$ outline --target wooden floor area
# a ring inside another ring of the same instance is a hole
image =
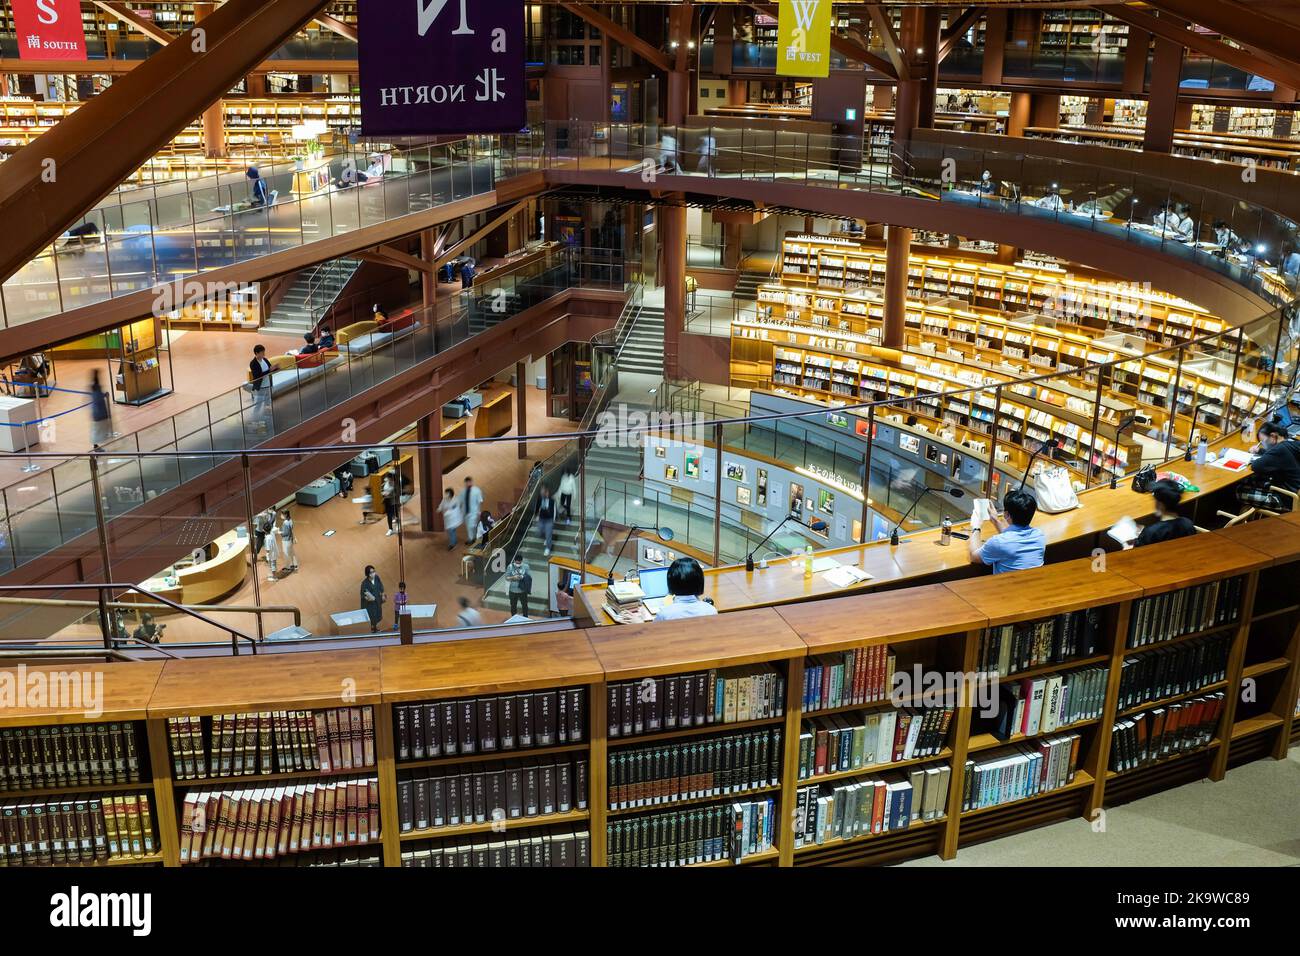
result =
[[[388,595],[383,624],[393,627],[391,597],[399,582],[398,537],[386,535],[386,523],[381,516],[360,525],[360,506],[338,496],[320,507],[291,505],[300,570],[267,581],[268,569],[263,559],[257,565],[262,605],[290,605],[301,610],[303,626],[314,634],[329,634],[330,613],[360,608],[359,591],[365,564],[375,564]],[[416,497],[405,508],[404,542],[407,589],[412,604],[438,604],[435,627],[456,627],[459,596],[466,596],[477,608],[482,589],[460,580],[464,535],[455,552],[448,552],[446,534],[420,534]],[[502,441],[487,445],[470,445],[470,458],[444,477],[444,488],[462,491],[464,478],[470,475],[484,492],[484,505],[496,514],[517,502],[534,461],[544,459],[560,446],[558,442],[530,442],[528,459],[520,460],[516,442]],[[572,422],[547,417],[547,392],[530,384],[527,390],[527,431],[533,434],[563,433],[574,427]],[[159,620],[167,624],[166,642],[223,640],[220,630],[185,615],[169,615]],[[211,617],[249,633],[256,633],[252,614],[212,612]],[[247,578],[243,586],[220,602],[227,605],[254,606],[252,582]],[[81,624],[64,630],[58,638],[97,639],[98,627]],[[293,623],[291,614],[267,615],[265,626],[269,631]],[[503,622],[509,614],[481,607],[484,624]],[[358,478],[352,496],[362,494],[365,481]],[[535,586],[535,602],[542,598],[541,590]],[[417,487],[423,478],[416,469]],[[546,578],[534,570],[539,581]]]

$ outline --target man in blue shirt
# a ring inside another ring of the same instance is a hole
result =
[[[990,517],[998,532],[985,543],[982,539],[982,529],[973,527],[968,545],[971,562],[989,565],[994,574],[1043,566],[1046,540],[1043,531],[1030,526],[1037,509],[1037,503],[1033,495],[1021,489],[1015,489],[1005,495],[1003,503],[1009,526],[997,514]]]

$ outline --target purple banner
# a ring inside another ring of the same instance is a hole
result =
[[[362,0],[358,4],[359,60],[363,135],[370,138],[458,133],[505,133],[518,131],[526,124],[524,25],[523,0]]]

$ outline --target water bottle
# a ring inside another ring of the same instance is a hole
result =
[[[1207,464],[1208,452],[1208,442],[1206,437],[1203,432],[1200,436],[1196,457],[1196,464],[1202,466]]]
[[[944,516],[941,527],[941,535],[939,541],[940,546],[949,546],[951,541],[952,523],[951,518]]]
[[[804,579],[807,580],[813,578],[813,549],[810,544],[805,547],[804,562]]]

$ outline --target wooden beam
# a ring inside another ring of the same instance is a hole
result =
[[[881,7],[874,4],[867,8],[873,24],[873,31],[881,37],[887,55],[895,70],[898,81],[907,81],[911,80],[910,69],[910,59],[907,51],[903,50],[893,29],[892,24]]]
[[[937,58],[940,64],[948,56],[962,36],[972,27],[985,12],[985,8],[981,6],[976,6],[965,9],[941,36]]]
[[[372,251],[376,254],[403,268],[430,273],[435,271],[432,264],[416,256],[411,255],[388,245],[379,245]]]
[[[142,17],[123,3],[106,0],[93,0],[94,4],[115,18],[154,41],[164,45],[168,44],[175,39],[175,35],[159,27],[151,21]]]
[[[384,254],[374,251],[361,251],[353,254],[354,258],[388,267],[403,269],[410,268],[405,264],[395,260]]]
[[[1286,62],[1295,62],[1300,53],[1300,26],[1265,14],[1249,5],[1231,0],[1153,0],[1151,6],[1230,38],[1236,43],[1259,50]]]
[[[893,64],[871,52],[867,48],[851,38],[832,31],[830,39],[831,48],[847,58],[867,65],[877,72],[897,81],[897,73]]]
[[[666,73],[673,72],[673,64],[667,55],[640,37],[617,24],[585,3],[573,2],[561,2],[560,6],[594,26],[598,27],[604,34],[627,46],[658,69]]]
[[[356,28],[333,17],[326,14],[321,14],[315,17],[315,22],[346,39],[357,42],[358,38]]]
[[[1221,41],[1184,27],[1182,21],[1168,16],[1156,17],[1147,12],[1122,4],[1096,5],[1100,12],[1170,41],[1248,72],[1257,74],[1278,84],[1294,88],[1300,83],[1300,65],[1292,64],[1226,44]]]
[[[536,197],[530,197],[516,203],[504,212],[498,215],[448,249],[439,254],[432,263],[432,268],[436,268],[459,255],[461,251],[472,247],[476,242],[513,216],[530,203]]]

